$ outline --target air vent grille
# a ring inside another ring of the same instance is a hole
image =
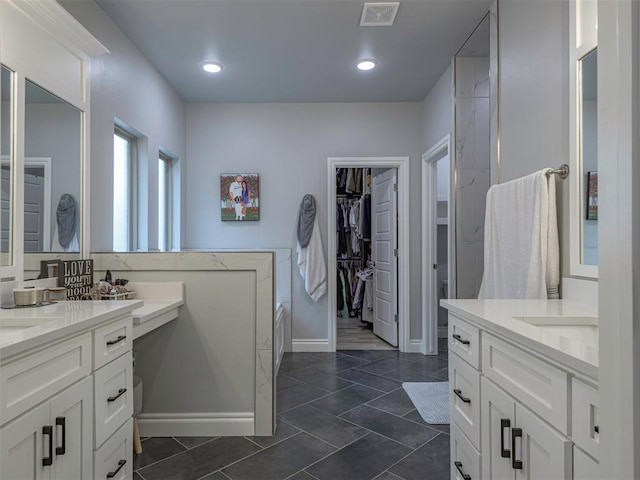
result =
[[[382,3],[364,3],[360,24],[360,26],[389,26],[393,25],[399,6],[399,2],[386,2]]]

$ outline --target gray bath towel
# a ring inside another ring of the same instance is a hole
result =
[[[66,249],[68,248],[76,232],[76,220],[77,214],[76,209],[77,205],[73,196],[69,194],[63,194],[60,199],[57,210],[58,240],[61,246]]]
[[[316,201],[312,194],[306,194],[303,198],[300,207],[297,231],[298,242],[302,248],[306,248],[309,244],[313,230],[314,223],[316,212]]]

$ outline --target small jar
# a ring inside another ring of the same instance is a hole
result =
[[[58,301],[62,301],[66,300],[66,288],[64,287],[50,287],[49,290],[49,301],[52,302]]]

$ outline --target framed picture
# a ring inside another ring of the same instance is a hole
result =
[[[260,217],[259,188],[259,174],[255,173],[233,173],[229,174],[220,174],[221,221],[258,221]]]
[[[587,173],[587,197],[586,220],[598,220],[598,176],[597,171],[593,171]]]

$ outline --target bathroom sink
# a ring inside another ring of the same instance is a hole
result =
[[[536,326],[548,328],[583,326],[588,326],[598,329],[598,317],[592,316],[514,316],[515,319]]]
[[[23,318],[17,317],[15,318],[0,318],[0,331],[10,331],[21,330],[35,326],[40,325],[48,321],[52,320],[52,318]]]

